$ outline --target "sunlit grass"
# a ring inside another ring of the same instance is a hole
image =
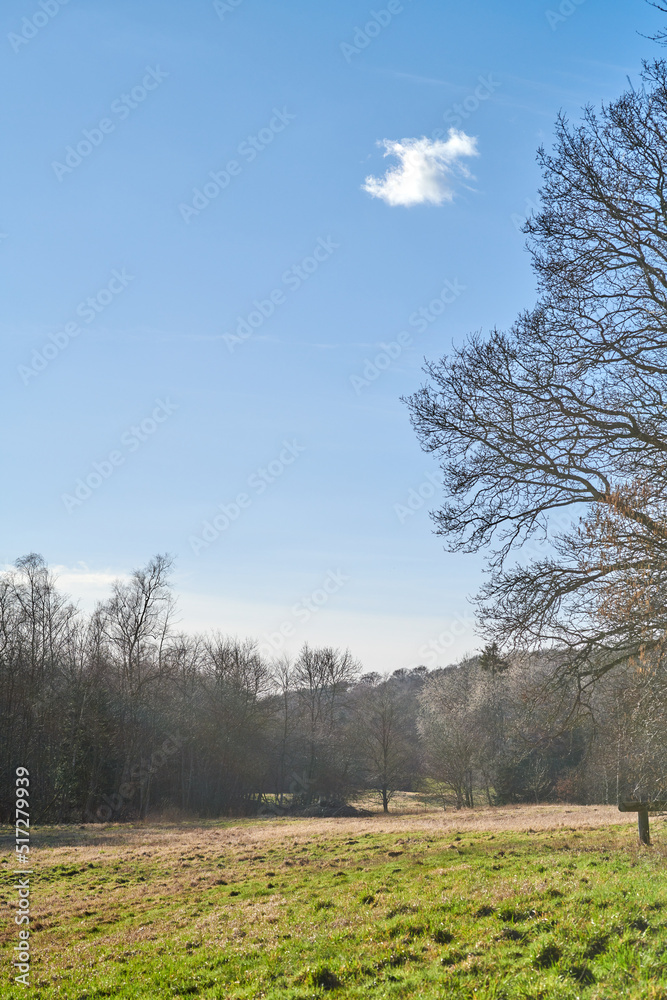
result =
[[[397,997],[542,998],[667,998],[667,882],[659,823],[653,823],[655,848],[639,849],[633,825],[612,810],[538,807],[507,810],[394,816],[352,820],[270,820],[198,824],[41,830],[34,858],[31,995],[37,998],[216,998]],[[2,997],[16,997],[10,964],[17,928],[8,921],[4,924]],[[10,912],[14,902],[10,879],[2,887],[3,906]],[[4,838],[3,869],[11,869],[11,841]]]

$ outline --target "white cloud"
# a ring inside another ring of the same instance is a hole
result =
[[[84,611],[89,612],[93,611],[98,601],[105,601],[111,594],[112,584],[117,581],[129,582],[131,575],[123,572],[113,572],[109,569],[99,570],[93,570],[85,562],[81,561],[73,566],[57,564],[47,564],[48,569],[55,579],[55,584],[58,591],[78,605]],[[4,563],[0,565],[0,573],[11,572],[15,569],[14,564]]]
[[[98,601],[104,601],[110,596],[112,584],[118,580],[126,582],[130,579],[129,575],[124,573],[114,573],[108,570],[91,570],[84,562],[80,562],[76,565],[71,567],[63,565],[56,565],[48,567],[56,578],[56,585],[59,590],[73,599],[75,603],[79,603],[83,610],[89,612],[93,610]]]
[[[365,191],[392,206],[408,206],[427,203],[437,205],[452,201],[454,196],[454,182],[457,175],[469,179],[471,175],[462,161],[465,157],[478,156],[477,139],[455,129],[450,129],[447,140],[431,140],[425,137],[396,141],[384,139],[378,144],[385,147],[385,156],[396,156],[399,160],[398,165],[389,169],[382,178],[371,176],[367,177],[363,186]]]

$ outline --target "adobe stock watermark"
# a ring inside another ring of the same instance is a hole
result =
[[[405,10],[403,3],[398,0],[389,0],[386,6],[378,11],[372,9],[369,13],[369,20],[361,27],[356,25],[351,42],[341,42],[339,48],[347,63],[350,64],[354,56],[359,54],[369,46],[373,39],[377,37],[390,25],[394,18]]]
[[[531,199],[526,198],[523,213],[512,213],[510,216],[510,220],[517,232],[522,232],[523,228],[530,217],[535,214],[539,213],[540,207],[536,202]]]
[[[350,579],[340,571],[329,570],[320,587],[316,588],[307,597],[303,597],[291,607],[291,617],[282,622],[278,629],[265,637],[259,648],[260,655],[272,656],[281,651],[287,639],[294,637],[298,631],[296,623],[305,624],[327,604],[332,596],[339,592]]]
[[[218,505],[218,512],[209,520],[202,522],[199,535],[190,535],[188,541],[194,554],[198,555],[221,537],[224,532],[241,516],[242,512],[251,507],[255,499],[260,496],[272,485],[283,476],[285,471],[307,449],[294,440],[290,442],[284,441],[283,447],[278,456],[265,467],[259,468],[249,476],[246,482],[250,492],[240,491],[231,502]]]
[[[166,400],[158,399],[151,413],[137,424],[131,426],[120,436],[120,446],[109,452],[107,456],[100,461],[93,462],[91,470],[76,481],[73,492],[61,494],[62,503],[69,514],[80,507],[113,475],[117,468],[125,464],[127,456],[135,452],[156,433],[158,429],[180,407],[167,398]]]
[[[457,129],[478,110],[483,103],[490,99],[502,84],[501,80],[494,78],[494,73],[489,73],[485,76],[479,76],[477,86],[460,102],[453,103],[449,109],[443,113],[443,119],[448,126],[447,130],[436,128],[429,137],[436,140],[447,138],[449,128]]]
[[[213,0],[213,7],[221,21],[223,21],[226,14],[234,12],[245,0]]]
[[[253,301],[253,309],[245,316],[238,315],[235,331],[231,333],[227,332],[222,335],[229,352],[233,353],[236,347],[250,338],[272,316],[276,309],[287,302],[288,294],[278,285],[265,298]],[[340,246],[329,236],[326,240],[320,236],[311,254],[305,257],[298,263],[293,265],[281,275],[281,284],[291,293],[298,291],[301,287]]]
[[[82,138],[74,145],[66,146],[63,162],[54,159],[51,165],[58,180],[62,182],[65,176],[70,174],[104,142],[107,136],[115,131],[118,123],[127,119],[136,108],[145,101],[151,91],[155,91],[169,74],[158,67],[146,67],[146,72],[141,82],[112,102],[110,110],[116,120],[110,117],[104,117],[91,129],[86,128],[82,130]]]
[[[70,0],[39,0],[38,9],[31,16],[22,18],[20,33],[10,32],[7,37],[10,45],[15,53],[19,52],[23,46],[27,45],[60,11],[61,7],[67,4]]]
[[[30,809],[29,772],[26,767],[18,766],[15,772],[15,860],[18,867],[15,871],[16,883],[14,887],[17,891],[17,908],[15,913],[14,922],[19,928],[18,934],[19,942],[14,948],[13,964],[16,970],[15,981],[26,987],[30,987],[30,964],[31,960],[30,937],[30,900],[31,890],[30,877],[34,873],[29,859],[30,849]]]
[[[406,520],[424,507],[428,500],[432,499],[440,482],[436,475],[432,473],[428,473],[425,480],[415,489],[410,488],[405,504],[395,503],[393,509],[401,524],[404,524]]]
[[[32,360],[30,364],[17,366],[17,371],[24,385],[28,385],[31,379],[43,372],[54,359],[58,357],[83,330],[82,325],[74,320],[66,323],[54,333],[49,334],[48,342],[40,349],[32,349]],[[75,310],[75,315],[87,325],[92,324],[124,290],[135,277],[127,273],[125,268],[112,270],[110,279],[104,287],[78,304]]]
[[[238,156],[243,158],[244,164],[235,159],[230,159],[221,170],[209,172],[209,179],[200,187],[194,188],[191,203],[180,203],[178,209],[185,223],[189,224],[194,216],[196,217],[231,184],[232,179],[242,173],[244,166],[253,162],[296,117],[285,109],[274,108],[272,117],[266,126],[254,135],[249,135],[239,145],[236,151]]]
[[[365,358],[361,375],[350,375],[350,382],[357,396],[361,391],[379,378],[403,353],[405,349],[411,347],[414,341],[413,334],[404,329],[390,343],[381,343],[382,350],[372,358]],[[408,325],[414,328],[417,333],[424,333],[428,328],[444,311],[446,307],[452,303],[466,290],[466,286],[459,283],[458,279],[451,280],[447,279],[438,295],[429,302],[428,306],[423,306],[411,314],[408,320]]]
[[[552,31],[555,31],[560,24],[567,21],[586,0],[562,0],[557,9],[558,10],[549,9],[545,11],[545,16]]]
[[[456,613],[449,623],[438,636],[419,648],[420,664],[432,667],[440,665],[438,661],[440,656],[447,654],[456,641],[468,633],[475,626],[475,616],[468,611],[463,614]]]

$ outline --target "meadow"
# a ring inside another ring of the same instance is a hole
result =
[[[92,1000],[96,998],[281,998],[346,997],[502,1000],[568,998],[667,1000],[667,841],[660,818],[652,820],[653,847],[638,847],[635,820],[610,807],[530,806],[445,812],[402,802],[394,814],[348,819],[268,819],[40,828],[32,834],[31,985],[28,990],[13,983],[11,963],[17,936],[11,831],[2,829],[0,901],[6,918],[2,923],[0,996]]]

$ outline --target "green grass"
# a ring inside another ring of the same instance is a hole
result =
[[[76,1000],[99,998],[256,998],[367,997],[567,1000],[571,998],[667,1000],[667,881],[662,848],[638,849],[633,829],[625,826],[537,833],[373,830],[373,820],[341,825],[323,820],[270,822],[158,828],[117,828],[40,831],[33,890],[31,997]],[[12,882],[5,875],[0,894],[10,919],[3,925],[1,997],[17,997],[25,991],[10,982],[12,947],[17,943]]]

